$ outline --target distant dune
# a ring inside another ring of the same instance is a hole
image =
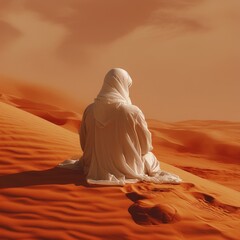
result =
[[[239,239],[240,192],[197,176],[163,162],[160,163],[163,169],[180,175],[185,182],[179,185],[145,183],[129,184],[123,187],[96,187],[87,185],[81,172],[55,168],[58,163],[72,156],[81,156],[78,134],[64,128],[9,104],[0,102],[0,164],[1,173],[0,180],[1,193],[0,197],[1,205],[0,231],[1,239],[57,239],[80,239],[201,239]],[[154,149],[159,159],[179,164],[181,168],[192,166],[198,169],[198,164],[194,165],[198,155],[200,160],[206,169],[223,164],[223,159],[205,159],[204,156],[213,156],[207,151],[201,150],[196,152],[196,147],[187,145],[186,137],[197,135],[184,134],[186,130],[191,124],[196,127],[192,122],[188,127],[177,124],[167,124],[149,120],[149,125],[153,135]],[[208,134],[208,139],[213,146],[218,140]],[[177,145],[185,144],[184,152],[178,149],[173,143]],[[234,154],[226,154],[235,165]],[[236,139],[228,131],[223,130],[224,134],[228,134],[231,139]],[[207,166],[204,161],[213,162]],[[20,101],[23,105],[30,102]],[[185,129],[181,136],[181,128]],[[233,133],[235,127],[231,124]],[[177,127],[180,132],[176,132]],[[217,154],[217,150],[213,155]]]
[[[154,151],[160,161],[166,162],[204,178],[211,180],[240,191],[240,184],[236,180],[240,178],[240,123],[236,122],[218,121],[198,121],[194,120],[190,121],[171,123],[164,123],[154,120],[149,120],[148,124],[153,137]]]
[[[11,105],[16,106],[25,110],[36,113],[36,115],[45,115],[49,114],[52,116],[45,116],[51,119],[54,115],[58,119],[57,113],[53,113],[53,111],[61,113],[61,112],[67,112],[67,118],[69,114],[70,114],[74,120],[75,117],[80,118],[85,106],[80,102],[72,99],[72,95],[59,89],[47,85],[30,83],[25,80],[18,79],[0,76],[0,101],[5,102]],[[63,114],[65,118],[65,113],[60,115],[60,119]],[[58,120],[55,121],[57,124]]]
[[[79,129],[80,125],[80,120],[82,116],[80,113],[76,113],[71,111],[67,111],[57,106],[52,106],[54,105],[23,99],[23,98],[8,94],[0,94],[0,101],[11,105],[31,113],[42,118],[47,120],[57,125],[59,125],[65,128],[75,132]]]

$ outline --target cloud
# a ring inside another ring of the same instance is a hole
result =
[[[37,16],[44,22],[50,25],[60,25],[66,30],[66,34],[62,38],[61,42],[59,43],[55,52],[56,56],[66,62],[79,64],[88,63],[90,59],[89,51],[95,47],[104,47],[130,34],[136,29],[140,27],[153,26],[159,33],[164,32],[165,37],[167,36],[166,32],[167,30],[171,37],[191,31],[197,31],[206,29],[201,20],[192,15],[187,15],[186,11],[206,1],[207,0],[169,0],[150,0],[146,1],[132,0],[75,0],[52,0],[48,1],[36,0],[0,0],[0,15],[3,20],[0,24],[0,45],[4,46],[20,36],[20,30],[7,21],[4,14],[13,14],[33,12]]]
[[[4,11],[12,2],[12,0],[1,0],[0,3],[0,12]]]
[[[8,23],[4,21],[0,21],[0,48],[2,48],[6,45],[10,43],[21,35],[21,32],[12,26]]]
[[[43,19],[56,23],[61,24],[67,29],[68,33],[59,48],[60,53],[64,55],[68,54],[73,55],[76,53],[81,55],[88,46],[109,44],[118,39],[127,35],[137,28],[142,26],[151,25],[161,28],[166,29],[166,27],[173,28],[177,28],[182,31],[195,31],[205,29],[198,18],[184,16],[184,11],[201,3],[205,0],[198,0],[194,1],[190,0],[150,0],[146,1],[132,0],[100,0],[53,0],[49,1],[35,0],[27,0],[23,2],[25,8],[38,13]]]

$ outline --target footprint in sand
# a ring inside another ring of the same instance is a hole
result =
[[[168,184],[163,184],[159,185],[151,183],[147,183],[143,183],[126,185],[122,189],[128,198],[134,202],[128,209],[129,212],[136,223],[142,225],[149,225],[166,224],[178,222],[183,218],[181,209],[188,209],[193,212],[198,212],[198,216],[202,219],[206,217],[217,216],[221,217],[224,215],[240,213],[240,207],[233,206],[222,203],[210,195],[205,193],[196,191],[197,187],[191,183],[182,183],[174,187]],[[177,209],[180,205],[180,210]]]
[[[240,213],[240,207],[238,207],[222,203],[216,199],[212,196],[208,194],[200,192],[191,192],[192,196],[193,196],[197,199],[199,203],[199,207],[202,208],[208,209],[210,211],[214,211],[215,213],[222,214],[227,213],[225,214],[232,213]]]
[[[169,204],[161,203],[153,203],[150,199],[155,199],[161,194],[171,192],[174,188],[164,187],[157,187],[151,184],[145,183],[146,184],[136,185],[138,184],[125,186],[123,190],[126,194],[126,196],[134,202],[129,208],[128,210],[131,215],[133,219],[137,224],[146,225],[155,225],[165,223],[172,223],[180,220],[180,216],[175,208]]]

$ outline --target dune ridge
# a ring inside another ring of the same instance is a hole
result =
[[[0,155],[1,168],[0,184],[1,192],[0,197],[1,203],[0,234],[2,239],[57,239],[85,239],[199,239],[203,238],[210,239],[238,239],[240,235],[238,227],[240,215],[239,211],[240,193],[227,187],[199,177],[163,162],[161,164],[162,168],[182,176],[185,182],[179,185],[145,183],[129,184],[123,187],[100,187],[88,186],[80,172],[65,169],[55,168],[58,163],[72,156],[77,156],[81,155],[78,135],[46,120],[5,103],[0,103],[1,148]]]
[[[31,113],[57,125],[59,125],[74,132],[79,128],[80,124],[80,119],[82,118],[82,114],[69,111],[66,110],[57,106],[41,102],[38,102],[26,99],[9,94],[2,94],[4,93],[0,94],[0,101],[11,105]]]

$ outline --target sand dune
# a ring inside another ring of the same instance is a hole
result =
[[[237,180],[240,176],[240,123],[223,121],[189,121],[173,123],[164,123],[154,120],[149,120],[148,123],[153,136],[154,153],[157,155],[159,160],[166,162],[202,177],[211,180],[240,191],[240,185]]]
[[[11,105],[31,113],[42,118],[47,120],[57,125],[59,125],[63,127],[72,131],[76,132],[77,128],[78,130],[80,125],[80,120],[82,116],[80,113],[76,113],[71,111],[67,111],[57,106],[55,106],[48,104],[29,100],[9,94],[0,94],[0,101]]]
[[[161,132],[161,137],[162,141],[161,145],[165,147],[170,148],[178,152],[188,153],[201,155],[206,156],[218,162],[239,163],[240,161],[240,123],[219,121],[186,121],[185,124],[181,123],[175,123],[167,126],[160,123],[155,123],[155,126],[150,124],[151,130],[157,132]]]
[[[1,193],[0,197],[1,203],[0,234],[2,239],[151,239],[239,239],[240,193],[229,188],[197,176],[175,167],[162,162],[162,168],[180,175],[186,181],[179,185],[143,183],[129,184],[123,187],[100,187],[88,186],[80,172],[63,169],[55,168],[56,164],[71,156],[80,155],[79,139],[77,134],[63,128],[44,119],[5,103],[0,103],[0,127],[1,131],[0,152],[1,171],[0,182]],[[155,138],[155,145],[159,139]]]
[[[240,184],[235,180],[240,178],[240,169],[239,165],[240,157],[240,123],[223,121],[188,121],[172,123],[166,123],[159,121],[149,119],[148,122],[150,130],[153,135],[153,140],[154,152],[158,157],[161,162],[166,162],[204,178],[211,180],[240,191]],[[77,113],[49,104],[30,100],[10,94],[0,94],[0,101],[4,102],[31,113],[55,124],[63,127],[77,133],[80,125],[81,113]]]

